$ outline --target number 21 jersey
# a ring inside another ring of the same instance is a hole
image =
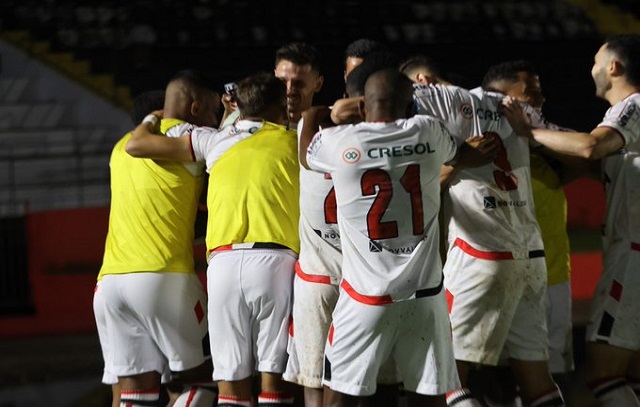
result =
[[[416,291],[437,287],[441,281],[441,266],[438,247],[439,235],[437,216],[440,206],[440,192],[439,175],[441,166],[455,155],[456,143],[441,121],[427,116],[416,116],[412,118],[389,123],[369,122],[324,129],[315,136],[309,148],[307,158],[309,166],[314,170],[331,174],[334,184],[338,210],[338,220],[343,252],[343,287],[348,287],[347,292],[355,298],[381,299],[382,303],[416,298]]]

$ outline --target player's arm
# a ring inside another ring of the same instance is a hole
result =
[[[598,160],[622,148],[625,142],[623,137],[617,130],[607,127],[597,127],[589,133],[579,132],[569,132],[538,128],[532,128],[531,123],[524,113],[519,103],[514,98],[504,98],[502,111],[517,134],[528,137],[557,153],[581,157],[592,160]]]
[[[363,121],[362,105],[365,97],[353,97],[351,98],[345,98],[337,100],[333,105],[331,111],[331,121],[336,124],[354,124]]]
[[[598,160],[618,150],[624,146],[624,140],[620,133],[613,128],[605,127],[596,127],[591,133],[569,132],[555,131],[544,129],[531,129],[533,139],[551,150],[562,154],[566,154],[580,157],[592,160]]]
[[[496,159],[498,148],[498,142],[493,138],[487,138],[480,136],[473,136],[460,145],[457,150],[456,154],[453,159],[443,165],[440,172],[440,183],[441,187],[445,187],[458,172],[465,168],[473,168],[483,166],[492,162]]]
[[[161,135],[157,135],[153,131],[159,121],[158,112],[154,112],[154,114],[148,115],[141,124],[136,127],[125,147],[125,151],[133,157],[167,160],[186,162],[194,161],[191,143],[191,138],[189,134],[178,137],[168,137]]]
[[[331,110],[325,106],[314,106],[302,113],[303,123],[299,139],[299,157],[300,163],[305,169],[310,169],[307,162],[307,150],[314,136],[320,129],[320,125],[329,117]]]

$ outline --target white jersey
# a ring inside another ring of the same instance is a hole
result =
[[[240,120],[233,126],[228,126],[220,130],[208,127],[196,127],[191,130],[191,143],[193,151],[194,161],[199,162],[206,162],[206,169],[208,173],[211,168],[220,157],[230,148],[237,143],[251,136],[262,127],[263,122],[258,121]]]
[[[453,86],[414,84],[414,98],[416,113],[434,116],[444,121],[450,133],[455,137],[458,144],[459,145],[471,136],[481,134],[478,124],[474,119],[474,113],[476,109],[477,100],[468,90]]]
[[[529,143],[527,139],[516,134],[498,109],[504,96],[498,93],[486,92],[478,88],[471,91],[478,98],[475,115],[483,135],[487,137],[494,137],[501,143],[497,159],[490,164],[481,167],[462,169],[452,180],[446,197],[445,218],[448,223],[448,240],[450,245],[460,238],[474,249],[489,252],[511,252],[514,258],[528,258],[534,250],[539,257],[543,245],[535,214],[531,186],[529,154]],[[535,111],[531,108],[525,113],[535,115]]]
[[[640,94],[635,93],[614,105],[607,111],[602,122],[598,126],[613,128],[621,134],[625,142],[624,148],[604,158],[603,165],[607,202],[604,235],[604,250],[608,249],[613,243],[620,241],[629,241],[633,250],[640,250]]]
[[[300,166],[300,220],[299,227],[301,248],[298,260],[303,273],[329,277],[332,284],[338,285],[341,279],[340,264],[342,260],[339,229],[337,223],[337,207],[334,187],[330,175],[312,171]],[[300,135],[303,121],[301,120],[298,125],[298,135]],[[332,247],[324,247],[328,244]]]
[[[356,300],[373,305],[414,298],[439,292],[442,276],[438,247],[439,233],[437,217],[440,205],[439,175],[441,166],[455,155],[456,143],[441,121],[425,116],[415,117],[390,123],[363,123],[326,129],[316,134],[309,148],[307,158],[310,167],[319,172],[330,173],[335,187],[338,209],[338,221],[344,258],[342,265],[343,280],[341,286]]]

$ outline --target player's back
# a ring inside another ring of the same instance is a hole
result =
[[[111,182],[111,201],[109,226],[102,268],[99,275],[147,271],[194,272],[193,251],[194,227],[197,205],[203,184],[202,165],[198,168],[186,166],[182,163],[135,158],[127,154],[124,148],[131,134],[127,134],[114,147],[110,160]],[[172,126],[177,126],[178,122],[165,119]],[[168,126],[162,129],[168,131]]]
[[[334,183],[338,207],[338,217],[344,258],[343,265],[343,278],[357,293],[374,296],[391,296],[394,300],[410,298],[418,290],[438,286],[441,279],[441,267],[438,255],[438,232],[437,215],[440,205],[439,171],[442,164],[452,158],[455,152],[455,142],[440,121],[424,116],[390,123],[366,123],[323,130],[309,149],[309,162],[313,169],[330,172]]]
[[[498,111],[503,95],[476,89],[470,92],[477,97],[475,112],[475,119],[484,137],[494,137],[499,143],[498,157],[490,164],[480,167],[463,169],[452,179],[446,196],[445,217],[449,223],[448,236],[449,244],[460,238],[477,249],[489,251],[526,251],[542,249],[542,243],[535,215],[531,187],[528,140],[515,134],[504,116]]]

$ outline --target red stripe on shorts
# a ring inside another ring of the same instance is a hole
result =
[[[454,296],[449,290],[445,290],[445,292],[448,308],[448,313],[450,314],[451,312],[454,300]]]
[[[296,262],[295,267],[295,271],[298,277],[305,281],[313,283],[326,284],[332,284],[329,276],[318,275],[308,274],[303,272],[299,263],[300,262]]]
[[[631,249],[635,251],[640,251],[640,243],[632,242],[631,243]]]
[[[621,283],[615,280],[613,280],[610,290],[610,296],[618,302],[620,302],[621,296],[623,289],[623,287]]]
[[[468,254],[474,257],[487,260],[513,260],[514,258],[512,252],[491,252],[479,250],[474,248],[462,239],[458,238],[454,241],[454,245],[458,247],[463,251]]]
[[[334,330],[334,326],[335,325],[331,324],[328,334],[328,340],[330,345],[334,344],[333,343]]]
[[[225,245],[219,246],[209,251],[213,252],[226,251],[233,250],[233,244],[228,244],[230,245]]]
[[[343,279],[341,283],[341,287],[346,291],[348,295],[357,301],[369,305],[384,305],[393,303],[392,297],[388,295],[380,296],[374,296],[364,295],[357,292],[347,281]]]

